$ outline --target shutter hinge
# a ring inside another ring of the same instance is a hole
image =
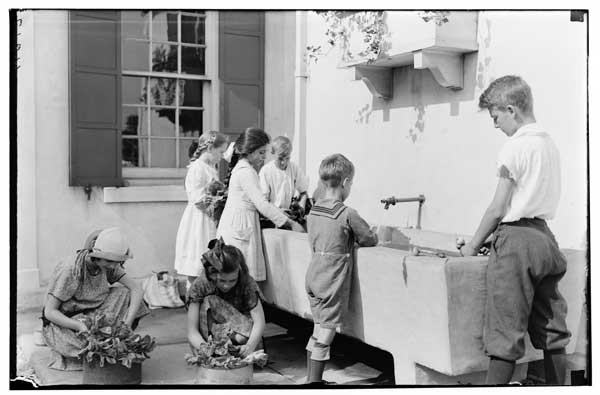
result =
[[[84,192],[85,192],[87,196],[87,200],[89,201],[91,197],[92,188],[91,184],[89,184],[84,187]]]

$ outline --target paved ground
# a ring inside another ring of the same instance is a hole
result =
[[[197,374],[196,368],[188,366],[184,360],[184,354],[189,352],[185,332],[185,309],[154,309],[150,316],[142,321],[137,331],[143,334],[151,334],[157,338],[157,347],[151,354],[151,358],[143,363],[142,385],[191,385],[195,383]],[[284,314],[267,311],[268,324],[264,335],[265,349],[269,356],[269,363],[263,369],[255,369],[253,384],[262,385],[294,385],[303,383],[306,378],[306,356],[304,347],[310,331],[308,323],[293,319]],[[384,352],[340,336],[334,343],[332,349],[332,358],[324,375],[325,380],[348,385],[393,385],[391,357]],[[18,344],[36,375],[42,385],[82,384],[82,372],[61,372],[47,368],[50,355],[48,347],[38,347],[33,344],[33,332],[41,327],[38,309],[17,313],[17,330]]]

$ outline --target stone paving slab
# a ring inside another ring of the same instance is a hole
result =
[[[137,330],[141,334],[149,334],[157,338],[157,346],[142,366],[142,385],[194,385],[196,380],[196,368],[187,365],[183,356],[190,351],[186,337],[186,312],[184,308],[154,310],[141,322]],[[252,384],[261,385],[291,385],[304,383],[306,379],[306,355],[302,341],[288,334],[288,330],[273,323],[267,323],[264,334],[266,351],[270,360],[267,366],[261,369],[255,369]],[[48,368],[52,353],[48,347],[35,346],[32,333],[23,334],[24,330],[33,331],[41,326],[38,317],[40,313],[36,312],[19,313],[18,343],[26,354],[42,385],[82,385],[83,371],[64,372]],[[381,372],[349,358],[342,353],[333,349],[332,358],[324,374],[324,379],[342,384],[374,384]]]

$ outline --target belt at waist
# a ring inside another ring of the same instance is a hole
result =
[[[227,205],[228,205],[233,209],[239,209],[251,211],[257,211],[255,205],[251,202],[250,202],[243,200],[234,200],[230,201],[230,198],[228,198]]]
[[[343,256],[350,257],[350,254],[348,253],[340,253],[321,251],[314,251],[314,254],[326,256]]]
[[[547,225],[545,220],[540,218],[535,217],[533,218],[522,218],[516,221],[508,222],[501,222],[498,226],[498,227],[505,226],[529,226],[529,227],[533,226],[537,227],[539,226],[543,226]]]

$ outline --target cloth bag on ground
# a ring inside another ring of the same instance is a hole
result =
[[[155,309],[163,307],[176,308],[184,306],[184,302],[181,300],[178,288],[178,279],[176,278],[167,271],[163,271],[156,273],[154,273],[143,281],[144,300],[148,305],[150,309]]]

